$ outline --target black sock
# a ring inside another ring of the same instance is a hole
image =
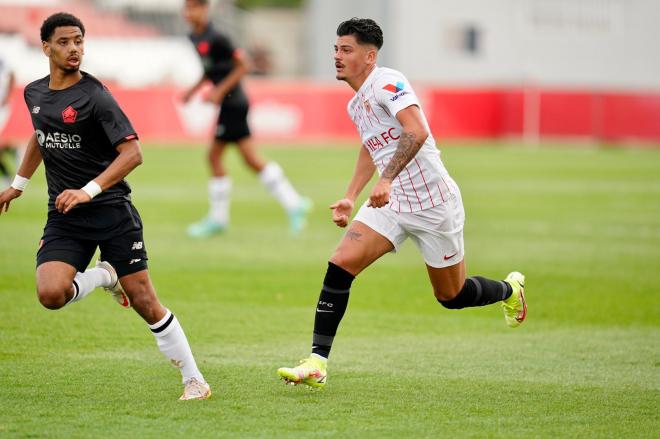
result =
[[[328,358],[332,343],[338,327],[347,307],[350,289],[354,276],[342,268],[330,262],[329,262],[316,310],[313,336],[312,353]]]
[[[467,279],[458,295],[449,301],[444,301],[438,300],[445,308],[452,309],[459,309],[467,307],[474,307],[487,305],[507,299],[512,293],[512,287],[506,282],[487,279],[480,276],[475,276]]]

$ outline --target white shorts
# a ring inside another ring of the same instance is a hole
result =
[[[367,203],[363,204],[354,219],[364,224],[389,240],[393,244],[395,253],[409,236],[420,250],[427,265],[436,268],[451,266],[461,261],[464,256],[464,245],[463,232],[465,217],[461,196],[458,187],[454,184],[455,190],[446,202],[435,207],[411,213],[397,212],[388,207],[379,208],[367,207]]]

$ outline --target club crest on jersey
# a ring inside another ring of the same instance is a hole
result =
[[[391,84],[387,84],[382,88],[392,93],[397,93],[403,90],[404,88],[404,82],[400,81],[396,83],[396,85]]]
[[[209,51],[210,47],[210,45],[208,41],[200,41],[197,45],[197,49],[199,54],[202,55],[207,55]]]
[[[77,112],[70,104],[69,106],[65,108],[62,112],[62,118],[64,123],[75,123],[77,116]]]

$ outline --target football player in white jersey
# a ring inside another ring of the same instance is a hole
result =
[[[501,302],[507,324],[514,328],[525,320],[524,275],[512,271],[503,282],[476,276],[466,278],[463,238],[464,211],[459,189],[444,167],[419,101],[405,76],[396,70],[376,66],[378,52],[383,43],[382,30],[373,20],[354,18],[339,24],[334,58],[337,79],[346,82],[356,93],[348,105],[348,111],[360,134],[362,142],[354,174],[343,198],[331,205],[333,222],[340,227],[350,226],[329,261],[316,311],[311,355],[295,368],[279,368],[278,373],[287,383],[322,388],[327,380],[327,360],[336,331],[346,308],[352,280],[363,270],[386,253],[396,251],[409,236],[424,258],[435,297],[442,306],[452,310]],[[377,169],[379,177],[367,200],[349,224],[355,201]]]

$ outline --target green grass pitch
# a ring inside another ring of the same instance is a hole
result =
[[[9,214],[0,216],[0,437],[116,438],[211,437],[430,437],[658,437],[660,402],[660,149],[471,145],[445,147],[442,159],[462,189],[466,210],[466,258],[469,273],[502,279],[512,269],[527,274],[528,322],[514,331],[505,326],[499,305],[452,312],[439,306],[432,295],[421,257],[409,241],[398,255],[388,255],[358,277],[330,359],[328,384],[322,393],[281,384],[275,369],[294,364],[309,353],[315,304],[329,256],[343,233],[331,223],[327,206],[343,194],[358,152],[354,147],[266,148],[263,153],[281,164],[297,188],[315,201],[309,228],[297,240],[288,237],[283,211],[231,150],[228,163],[234,182],[231,229],[225,235],[201,242],[187,239],[184,228],[206,212],[206,170],[202,148],[145,148],[145,163],[128,178],[144,222],[152,278],[163,303],[178,314],[200,366],[215,393],[210,401],[179,403],[180,379],[159,352],[147,327],[134,312],[121,309],[101,289],[79,304],[51,312],[39,306],[34,290],[34,256],[45,219],[46,199],[43,170],[39,171],[23,197],[12,204]]]

